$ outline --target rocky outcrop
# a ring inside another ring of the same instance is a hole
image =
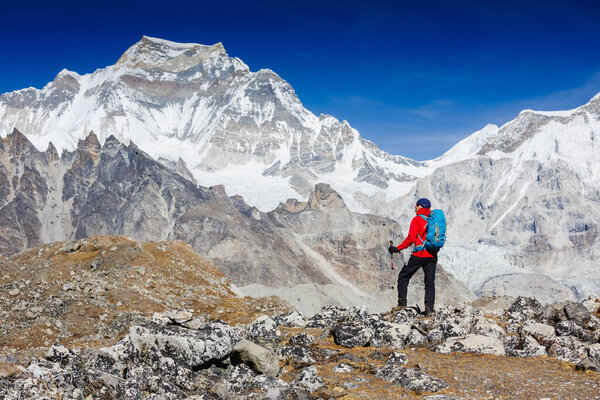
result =
[[[434,315],[420,316],[411,308],[388,314],[374,314],[363,308],[327,307],[312,318],[305,328],[290,325],[291,313],[282,313],[271,318],[260,316],[249,323],[230,325],[219,319],[193,323],[196,318],[183,310],[169,310],[152,316],[153,322],[146,320],[127,329],[128,334],[110,346],[97,348],[71,348],[58,344],[51,346],[41,358],[35,357],[26,362],[14,358],[0,367],[0,396],[25,399],[43,396],[80,399],[85,396],[124,398],[180,398],[191,395],[206,398],[240,399],[247,398],[329,398],[333,396],[411,397],[440,391],[438,396],[426,396],[431,399],[450,398],[464,389],[455,390],[454,385],[460,385],[465,378],[448,369],[449,358],[440,361],[440,371],[446,371],[444,380],[414,360],[420,352],[428,359],[453,354],[454,360],[465,352],[478,353],[478,358],[466,358],[461,362],[472,363],[485,357],[491,357],[502,365],[528,357],[546,355],[571,364],[561,366],[560,385],[564,385],[565,370],[585,370],[594,375],[600,368],[600,320],[597,311],[590,314],[589,320],[596,328],[581,328],[596,339],[588,341],[572,336],[555,336],[548,330],[557,326],[555,319],[561,309],[542,317],[532,299],[517,298],[493,303],[505,305],[492,315],[484,306],[464,305],[441,307]],[[393,329],[402,335],[376,343],[374,337],[388,337],[383,332]],[[505,331],[499,336],[500,326],[515,326],[518,336]],[[598,390],[598,379],[581,390]],[[484,387],[489,396],[494,393],[494,385]],[[252,340],[267,337],[262,347]],[[493,329],[482,329],[492,326],[491,317],[499,320]],[[478,375],[481,371],[469,369],[468,375]],[[371,339],[367,340],[364,331],[369,331]],[[596,300],[590,298],[586,305]]]

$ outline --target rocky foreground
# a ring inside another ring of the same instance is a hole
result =
[[[125,335],[112,345],[105,347],[69,348],[56,344],[49,348],[43,357],[26,361],[4,354],[0,382],[0,398],[11,399],[42,398],[85,399],[99,398],[210,399],[424,398],[428,399],[491,398],[600,398],[600,297],[592,296],[582,303],[566,303],[543,306],[533,298],[485,298],[468,305],[443,306],[432,316],[422,317],[412,308],[389,314],[373,314],[362,308],[326,307],[309,319],[294,311],[272,316],[261,315],[248,324],[232,324],[187,310],[156,312],[152,318],[130,327]]]

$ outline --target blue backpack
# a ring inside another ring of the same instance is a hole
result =
[[[445,243],[446,239],[446,219],[443,210],[432,210],[429,217],[418,215],[427,221],[427,226],[426,239],[423,244],[415,247],[414,252],[421,251],[425,249],[435,251],[439,251]],[[418,235],[422,242],[424,240]]]

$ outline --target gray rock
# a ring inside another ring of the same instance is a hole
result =
[[[591,315],[590,311],[581,303],[567,303],[564,308],[565,313],[568,319],[573,321],[582,326],[586,321],[590,319]]]
[[[318,375],[318,369],[314,366],[310,366],[303,369],[300,373],[296,381],[294,381],[294,385],[301,387],[311,392],[319,389],[324,386],[324,382]]]
[[[428,337],[426,336],[420,331],[416,329],[411,329],[411,331],[409,337],[407,338],[406,345],[411,346],[420,346],[426,344],[428,341]]]
[[[274,320],[267,316],[262,315],[246,327],[246,335],[249,340],[264,344],[271,344],[280,341],[282,337],[282,333]]]
[[[530,319],[534,319],[542,314],[542,306],[539,301],[533,298],[527,297],[523,297],[519,296],[512,304],[507,311],[508,318],[513,319],[519,321],[525,321]]]
[[[253,380],[252,385],[254,392],[258,393],[261,399],[265,399],[276,400],[285,399],[289,390],[289,384],[281,379],[267,375],[259,375]]]
[[[45,355],[46,359],[53,362],[58,363],[64,367],[65,366],[75,361],[80,358],[76,353],[59,344],[53,344],[47,351]]]
[[[495,337],[499,339],[503,339],[505,337],[506,333],[503,328],[498,325],[487,318],[481,316],[476,318],[472,328],[471,329],[471,333],[486,336]]]
[[[583,328],[573,321],[571,320],[566,320],[558,323],[555,328],[556,334],[559,336],[577,336],[577,334],[582,332]]]
[[[304,364],[311,364],[315,363],[314,355],[312,351],[306,347],[300,346],[285,346],[279,349],[278,348],[278,353],[281,358],[287,360],[291,360],[292,363],[301,365]]]
[[[333,368],[333,372],[340,373],[349,373],[353,371],[355,369],[350,366],[350,365],[343,363],[339,363]]]
[[[291,327],[304,327],[307,323],[303,315],[295,311],[283,314],[281,314],[273,318],[278,326]]]
[[[448,387],[447,383],[437,378],[435,378],[419,370],[411,369],[396,365],[387,365],[376,370],[376,375],[378,377],[411,390],[423,392],[437,392]]]
[[[587,357],[578,362],[576,366],[577,371],[578,370],[587,371],[591,371],[600,372],[600,362],[591,358]]]
[[[376,321],[370,325],[374,332],[370,344],[374,347],[383,347],[400,349],[403,348],[411,333],[411,325],[405,323],[400,324],[384,321]]]
[[[268,350],[256,344],[246,340],[242,340],[233,347],[231,358],[233,362],[243,362],[257,372],[272,376],[276,376],[279,371],[279,360],[275,354]]]
[[[528,335],[534,337],[536,340],[541,341],[547,340],[549,338],[556,336],[555,329],[551,326],[533,321],[525,321],[520,330],[520,334],[523,338]]]
[[[353,321],[349,321],[345,322],[341,322],[332,329],[332,333],[336,344],[341,346],[350,348],[362,346],[367,346],[373,337],[373,330],[370,328],[359,322]]]
[[[572,362],[576,363],[588,356],[586,346],[577,339],[571,336],[559,336],[561,337],[549,338],[543,344],[548,347],[547,351],[549,356],[556,358],[563,361]]]
[[[302,333],[295,335],[290,338],[290,343],[296,345],[309,346],[315,343],[315,339],[312,335],[305,333]]]
[[[408,361],[407,357],[405,354],[395,351],[393,351],[389,356],[386,362],[386,365],[402,365],[407,363]]]
[[[599,312],[600,308],[600,296],[594,294],[590,294],[582,303],[583,306],[592,314],[596,314]]]
[[[175,324],[182,324],[190,321],[194,318],[194,314],[193,310],[172,310],[170,311],[154,313],[152,318],[152,322],[156,324],[162,325]]]
[[[150,352],[155,352],[165,357],[169,357],[190,367],[198,367],[212,360],[220,360],[229,355],[235,345],[240,339],[233,329],[225,324],[217,322],[206,324],[199,330],[190,330],[175,326],[160,326],[156,325],[140,326],[134,326],[130,328],[129,337],[135,349],[142,354],[146,354]]]
[[[252,385],[253,381],[255,377],[255,374],[250,367],[243,363],[233,367],[229,373],[229,375],[225,384],[230,392],[237,393],[241,393],[249,389]]]
[[[479,335],[468,335],[463,338],[449,338],[442,344],[435,347],[435,351],[444,354],[452,352],[463,352],[485,354],[505,355],[506,354],[503,343],[500,339]]]

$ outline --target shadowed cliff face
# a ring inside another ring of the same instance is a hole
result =
[[[388,239],[398,239],[402,230],[396,222],[380,217],[351,213],[339,195],[327,185],[318,185],[307,203],[289,202],[267,214],[247,205],[241,197],[228,197],[222,187],[205,188],[198,186],[152,159],[133,144],[126,146],[111,137],[101,146],[93,133],[81,141],[74,152],[64,152],[59,159],[51,147],[46,153],[38,152],[17,130],[3,140],[3,149],[0,153],[0,189],[5,193],[0,210],[0,217],[3,221],[0,239],[0,248],[3,254],[10,255],[35,245],[58,240],[77,239],[103,234],[128,236],[136,240],[160,240],[177,239],[189,242],[199,253],[207,256],[238,286],[257,284],[273,287],[291,287],[302,284],[333,285],[349,288],[357,295],[353,302],[363,302],[361,296],[384,295],[391,304],[396,296],[382,293],[396,282],[389,268]],[[449,288],[447,300],[459,300],[473,295],[448,277]]]

